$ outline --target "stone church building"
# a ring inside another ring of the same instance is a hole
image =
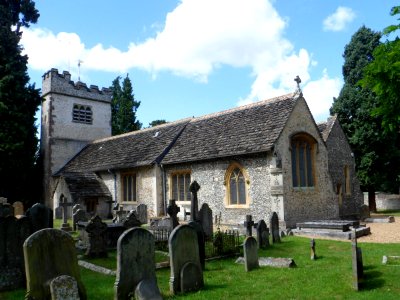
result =
[[[362,195],[355,173],[354,159],[350,147],[337,119],[333,117],[323,124],[316,124],[301,91],[294,93],[204,116],[189,118],[117,136],[111,136],[111,94],[109,90],[72,82],[68,72],[59,73],[55,68],[43,75],[42,139],[41,150],[45,160],[46,203],[56,209],[62,194],[71,202],[83,205],[87,211],[106,217],[117,202],[127,211],[142,203],[147,204],[149,217],[165,216],[168,201],[173,198],[181,208],[181,217],[184,208],[190,210],[189,184],[195,180],[201,185],[198,195],[200,205],[204,202],[208,203],[214,214],[221,214],[223,224],[242,224],[246,214],[251,214],[255,220],[267,219],[275,210],[284,226],[293,226],[299,221],[357,217],[362,203]]]

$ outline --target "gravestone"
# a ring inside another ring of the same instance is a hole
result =
[[[68,207],[72,206],[74,204],[70,202],[68,202],[68,200],[63,194],[60,196],[59,205],[59,206],[63,208],[63,222],[61,226],[61,230],[67,231],[71,231],[72,229],[68,222]]]
[[[362,253],[361,248],[358,247],[357,244],[356,229],[354,229],[352,236],[352,269],[353,275],[352,273],[353,283],[353,287],[357,292],[360,288],[360,284],[362,281],[364,273],[363,270],[363,266]]]
[[[129,212],[124,210],[122,205],[120,205],[119,204],[118,209],[115,213],[116,217],[115,215],[115,223],[122,223],[125,219],[127,215]]]
[[[107,257],[107,245],[106,238],[107,224],[103,222],[100,217],[97,215],[91,218],[85,229],[88,234],[88,247],[86,251],[85,255],[89,257]]]
[[[3,197],[0,197],[0,204],[4,204],[7,203],[7,198]]]
[[[244,226],[246,229],[246,236],[252,236],[252,228],[254,224],[254,220],[253,222],[252,217],[251,215],[246,215],[246,220],[244,222]]]
[[[62,219],[63,208],[59,206],[60,207],[56,207],[54,211],[55,217],[55,219]]]
[[[4,218],[8,216],[14,216],[14,208],[11,204],[7,203],[0,203],[0,217],[4,217]]]
[[[191,204],[190,217],[190,221],[197,221],[199,220],[198,211],[198,198],[197,194],[200,188],[200,185],[196,182],[198,181],[193,181],[190,185],[189,189],[192,194]]]
[[[203,271],[205,268],[205,238],[204,231],[201,224],[197,222],[191,221],[187,224],[190,226],[194,228],[196,232],[198,239],[199,253],[200,263]]]
[[[50,282],[50,286],[51,298],[53,300],[80,300],[77,282],[76,281],[73,277],[66,275],[62,275],[55,278]]]
[[[311,260],[315,260],[316,259],[315,244],[315,240],[313,239],[312,238],[310,242],[311,254]]]
[[[245,240],[243,245],[244,257],[245,270],[248,272],[259,267],[258,256],[258,247],[257,242],[254,237],[250,236],[247,236]]]
[[[128,297],[134,293],[140,295],[141,299],[162,299],[160,292],[157,285],[157,280],[155,270],[155,240],[153,235],[147,230],[143,228],[132,228],[123,233],[118,240],[117,249],[117,271],[116,280],[114,286],[114,299],[131,299]],[[149,294],[153,297],[147,298]]]
[[[25,284],[25,274],[23,252],[23,242],[30,234],[30,224],[28,218],[24,216],[18,219],[13,216],[8,216],[4,218],[0,216],[0,291],[19,288],[23,287]]]
[[[138,219],[141,223],[142,224],[146,224],[148,223],[147,210],[147,205],[143,204],[139,204],[136,209],[136,212]]]
[[[76,231],[76,227],[78,222],[87,222],[88,220],[87,212],[82,209],[78,209],[77,211],[76,209],[72,216],[73,228],[74,231]]]
[[[73,277],[77,283],[80,299],[86,299],[86,292],[81,279],[77,259],[74,239],[68,233],[58,229],[43,229],[33,234],[26,239],[23,245],[25,264],[27,287],[26,299],[50,299],[51,294],[50,287],[50,282],[54,279],[62,275],[67,275]]]
[[[272,236],[272,243],[279,243],[281,242],[280,238],[279,229],[279,220],[278,216],[276,212],[273,212],[273,213],[270,219],[270,232]]]
[[[199,220],[203,229],[205,239],[210,240],[213,236],[213,216],[212,211],[210,208],[207,203],[203,203],[200,209],[199,214]]]
[[[41,229],[48,228],[52,228],[53,226],[53,214],[51,209],[40,203],[37,203],[27,210],[26,215],[29,219],[32,227],[32,232],[35,232]]]
[[[75,214],[77,210],[82,209],[84,208],[78,203],[78,204],[73,205],[72,210],[72,214]]]
[[[360,220],[363,220],[367,218],[370,218],[370,213],[369,206],[364,204],[360,206]]]
[[[122,225],[126,228],[140,227],[142,223],[140,221],[137,216],[136,212],[134,211],[130,211],[123,222],[122,221]]]
[[[200,262],[198,243],[198,238],[195,230],[191,226],[184,224],[185,225],[180,225],[173,230],[168,241],[170,257],[170,268],[171,272],[170,283],[170,292],[173,294],[182,293],[190,291],[195,291],[201,289],[204,285],[203,274]]]
[[[260,220],[257,224],[254,225],[256,229],[257,236],[257,240],[258,246],[260,249],[264,249],[268,247],[269,245],[269,230],[264,220]]]
[[[167,213],[169,214],[170,218],[169,217],[170,222],[170,226],[171,230],[172,230],[179,225],[179,223],[177,215],[180,211],[180,206],[179,208],[176,204],[176,202],[173,198],[172,200],[169,200],[169,204],[167,208]]]
[[[17,201],[13,203],[14,211],[14,216],[17,216],[24,215],[24,206],[22,202],[18,201]]]

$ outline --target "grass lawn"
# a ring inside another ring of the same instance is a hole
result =
[[[365,277],[361,291],[356,292],[352,288],[351,243],[328,240],[316,240],[316,251],[318,259],[314,261],[310,261],[310,239],[306,238],[289,236],[284,238],[280,244],[276,244],[267,249],[259,251],[259,256],[284,257],[292,257],[298,266],[292,269],[281,269],[265,267],[246,273],[243,265],[234,264],[236,257],[206,262],[206,269],[204,273],[205,286],[203,290],[189,294],[177,296],[169,295],[169,281],[170,273],[169,269],[162,269],[157,271],[158,284],[165,300],[166,299],[296,299],[400,299],[400,266],[382,265],[382,255],[400,255],[400,244],[386,244],[358,243],[363,252],[364,270]],[[81,268],[81,275],[88,294],[88,299],[113,299],[113,288],[115,277],[103,275]],[[25,290],[12,291],[14,292],[0,293],[0,299],[24,299]],[[115,260],[115,253],[108,260]]]

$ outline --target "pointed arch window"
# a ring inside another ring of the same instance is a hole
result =
[[[316,143],[314,139],[310,136],[306,134],[297,134],[291,138],[291,149],[292,171],[292,177],[293,187],[314,187],[315,185],[314,163],[315,157],[315,147]]]
[[[248,182],[246,173],[242,167],[239,164],[235,163],[228,168],[225,178],[225,183],[227,187],[227,204],[230,206],[246,206],[248,203],[247,190],[247,186]]]

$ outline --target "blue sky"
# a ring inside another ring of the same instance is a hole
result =
[[[76,82],[79,74],[82,82],[108,88],[117,76],[125,77],[128,73],[133,85],[136,100],[142,101],[138,111],[138,119],[146,126],[154,119],[164,119],[171,121],[191,116],[198,116],[273,97],[295,91],[296,85],[293,80],[297,74],[302,78],[301,88],[317,122],[327,118],[333,97],[337,97],[343,82],[341,73],[343,62],[342,54],[353,33],[364,25],[378,32],[397,21],[389,15],[391,7],[398,5],[397,1],[357,0],[348,1],[330,0],[164,0],[122,0],[116,1],[38,0],[35,5],[41,14],[38,23],[25,30],[21,42],[29,59],[28,71],[32,81],[41,88],[41,77],[48,69],[68,70]],[[79,73],[77,60],[83,61]]]

